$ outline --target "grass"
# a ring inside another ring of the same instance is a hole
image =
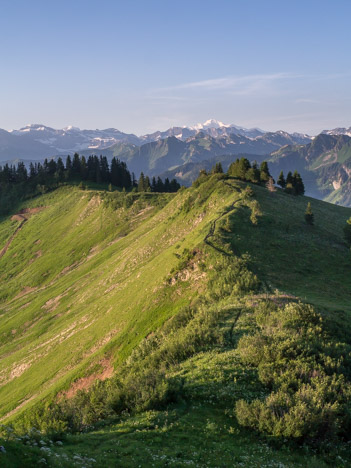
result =
[[[350,209],[333,205],[307,197],[294,197],[279,191],[272,193],[261,187],[252,186],[262,212],[257,225],[254,229],[249,221],[250,211],[244,207],[240,207],[230,215],[230,220],[232,232],[227,233],[226,238],[237,255],[249,254],[251,267],[265,282],[268,290],[272,291],[276,289],[296,296],[319,307],[335,310],[351,311],[351,277],[350,273],[351,253],[343,238],[343,227],[351,213]],[[305,224],[304,215],[308,201],[310,201],[314,215],[314,227]]]
[[[230,191],[224,189],[222,201],[214,193],[213,199],[198,201],[187,214],[181,208],[188,195],[185,191],[176,197],[169,194],[146,198],[142,195],[128,208],[111,209],[104,201],[105,193],[63,188],[25,204],[28,209],[39,205],[46,208],[31,217],[17,235],[6,253],[0,260],[1,281],[0,308],[1,366],[0,415],[4,416],[17,408],[18,412],[47,396],[69,386],[72,381],[85,374],[107,356],[115,367],[124,360],[139,341],[197,295],[203,281],[200,276],[196,281],[175,281],[172,285],[166,280],[179,261],[176,255],[202,241],[204,227],[215,215],[216,211],[232,197]],[[211,203],[214,209],[206,211],[206,203]],[[3,226],[8,232],[8,223]]]
[[[214,176],[201,184],[174,194],[122,194],[65,187],[25,203],[21,208],[46,207],[29,218],[1,260],[0,327],[0,413],[9,423],[43,399],[52,399],[79,379],[106,370],[106,359],[113,370],[118,369],[144,337],[156,330],[182,307],[206,296],[208,301],[217,302],[222,315],[219,326],[227,338],[222,345],[210,346],[171,369],[170,374],[184,379],[184,400],[164,411],[150,411],[99,423],[87,433],[66,436],[62,446],[50,445],[52,454],[48,456],[36,446],[24,446],[13,441],[4,466],[17,466],[13,454],[17,453],[30,466],[38,466],[38,460],[44,457],[48,466],[58,467],[85,466],[224,466],[266,467],[300,466],[323,467],[332,462],[336,466],[350,466],[346,446],[326,449],[325,453],[318,453],[290,443],[260,436],[237,425],[234,415],[235,402],[241,398],[251,399],[264,396],[266,390],[258,380],[256,370],[243,365],[236,350],[238,338],[252,329],[250,308],[264,295],[280,298],[291,295],[313,304],[327,317],[335,333],[346,336],[350,327],[351,296],[350,253],[342,238],[342,228],[351,210],[304,197],[294,197],[278,191],[270,194],[265,188],[251,185],[251,190],[245,190],[247,184]],[[261,293],[242,297],[230,292],[231,284],[222,284],[226,273],[215,269],[216,262],[225,257],[230,261],[239,258],[256,274],[262,285]],[[0,248],[11,235],[17,224],[6,218],[0,224]],[[307,226],[304,221],[304,211],[309,200],[315,216],[315,226]],[[257,212],[256,220],[252,217],[253,209]],[[209,295],[211,287],[217,294]],[[196,249],[196,257],[189,254]]]

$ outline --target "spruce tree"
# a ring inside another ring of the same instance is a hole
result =
[[[146,193],[147,192],[151,192],[151,187],[150,180],[148,176],[146,176],[145,179],[145,185],[144,185]]]
[[[229,176],[240,179],[245,181],[246,180],[246,176],[248,172],[251,167],[249,160],[245,158],[241,158],[240,160],[238,159],[229,166],[228,173]]]
[[[74,176],[79,176],[80,174],[81,164],[80,159],[78,153],[75,153],[73,157],[72,168],[72,172]]]
[[[159,193],[166,191],[164,189],[164,184],[161,178],[159,177],[157,178],[156,187],[156,192],[160,192]]]
[[[246,173],[246,180],[253,183],[257,183],[256,184],[260,182],[260,170],[259,170],[256,162],[255,161],[252,165],[252,166]]]
[[[312,203],[308,202],[305,213],[305,220],[307,224],[312,225],[314,224],[314,215],[312,211],[311,204]]]
[[[219,162],[217,163],[212,167],[211,172],[213,174],[219,173],[223,173],[223,171],[222,164]]]
[[[278,178],[277,185],[279,185],[283,190],[286,186],[286,181],[284,176],[283,171],[281,171]]]
[[[88,173],[88,169],[86,159],[83,155],[80,162],[80,174],[82,179],[85,180],[87,179]]]
[[[303,195],[305,191],[304,185],[300,174],[295,170],[295,171],[292,177],[292,183],[294,190],[295,195]]]
[[[66,168],[65,177],[68,179],[70,179],[72,174],[72,164],[71,157],[68,155],[66,159]]]
[[[138,192],[144,192],[145,190],[145,177],[143,172],[141,172],[139,179],[137,188],[138,190]]]
[[[293,177],[291,171],[289,171],[286,178],[286,183],[285,190],[287,193],[294,194]]]
[[[266,161],[263,161],[260,166],[260,181],[264,184],[266,184],[269,180],[271,176],[269,171],[268,164]]]
[[[153,175],[151,185],[151,190],[152,192],[156,192],[157,190],[156,179]]]

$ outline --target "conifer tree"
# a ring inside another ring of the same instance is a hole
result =
[[[150,192],[151,190],[150,180],[148,176],[146,176],[145,179],[145,186],[144,184],[145,190],[146,192]]]
[[[138,187],[138,192],[144,192],[145,190],[145,177],[143,172],[141,172],[139,179],[137,189]]]
[[[165,179],[164,187],[164,191],[166,192],[170,192],[170,182],[168,178]]]
[[[286,182],[285,191],[288,193],[293,194],[294,192],[293,180],[293,176],[291,172],[292,171],[289,171],[286,178]]]
[[[212,167],[211,172],[213,174],[219,173],[223,173],[223,171],[222,164],[219,162],[217,163]]]
[[[260,181],[264,184],[266,184],[271,176],[269,171],[268,164],[266,161],[263,161],[260,166]]]
[[[305,191],[304,185],[300,174],[296,171],[295,171],[293,175],[293,180],[292,184],[296,195],[303,195]]]
[[[246,173],[246,180],[253,183],[259,183],[260,181],[260,170],[259,170],[256,162],[255,161],[252,165],[252,166]]]
[[[156,191],[160,193],[163,192],[164,192],[164,185],[162,180],[159,176],[157,179],[156,186]]]
[[[72,163],[70,155],[68,155],[66,159],[66,169],[65,176],[68,180],[69,179],[71,178],[72,170]]]
[[[78,153],[75,153],[73,157],[72,166],[72,172],[74,176],[76,176],[80,174],[81,165],[80,160]]]
[[[286,186],[286,182],[283,171],[281,171],[278,178],[277,182],[277,186],[278,184],[283,190]]]
[[[314,215],[312,211],[311,204],[312,203],[308,202],[305,213],[305,220],[307,224],[312,225],[314,224]]]
[[[156,179],[153,175],[151,185],[151,190],[152,192],[156,192],[157,190]]]
[[[87,179],[88,173],[88,169],[86,159],[83,155],[81,158],[80,165],[80,174],[82,179],[85,180]]]

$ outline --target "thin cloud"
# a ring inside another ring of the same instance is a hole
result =
[[[297,77],[299,75],[288,73],[277,73],[273,74],[260,74],[241,76],[232,76],[221,78],[186,83],[167,88],[168,90],[175,89],[173,90],[180,89],[231,89],[237,86],[258,84],[261,83],[267,83],[278,80]]]
[[[244,96],[254,95],[263,91],[279,92],[278,85],[288,81],[301,79],[314,82],[315,81],[332,80],[344,78],[350,75],[349,73],[319,74],[320,75],[294,73],[290,72],[277,72],[279,73],[259,74],[255,74],[240,76],[234,75],[223,77],[183,83],[172,86],[165,87],[149,90],[148,95],[149,98],[181,100],[181,94],[192,92],[223,92],[231,95]],[[280,88],[280,91],[284,93],[284,89]]]
[[[183,83],[172,86],[149,90],[148,97],[159,99],[179,99],[180,95],[188,94],[190,92],[196,93],[207,92],[222,92],[234,95],[253,95],[258,92],[263,90],[272,89],[276,83],[286,80],[299,78],[303,76],[295,73],[279,72],[281,73],[263,74],[256,74],[241,76],[230,76],[219,78]]]

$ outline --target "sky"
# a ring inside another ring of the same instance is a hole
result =
[[[30,123],[40,123],[56,128],[72,125],[82,128],[117,128],[122,131],[139,135],[174,126],[192,125],[213,118],[227,123],[273,131],[280,130],[304,132],[313,135],[325,129],[351,126],[351,62],[349,58],[351,1],[347,0],[296,0],[292,1],[258,0],[186,0],[127,0],[83,0],[0,0],[0,128],[9,129],[22,127]]]

